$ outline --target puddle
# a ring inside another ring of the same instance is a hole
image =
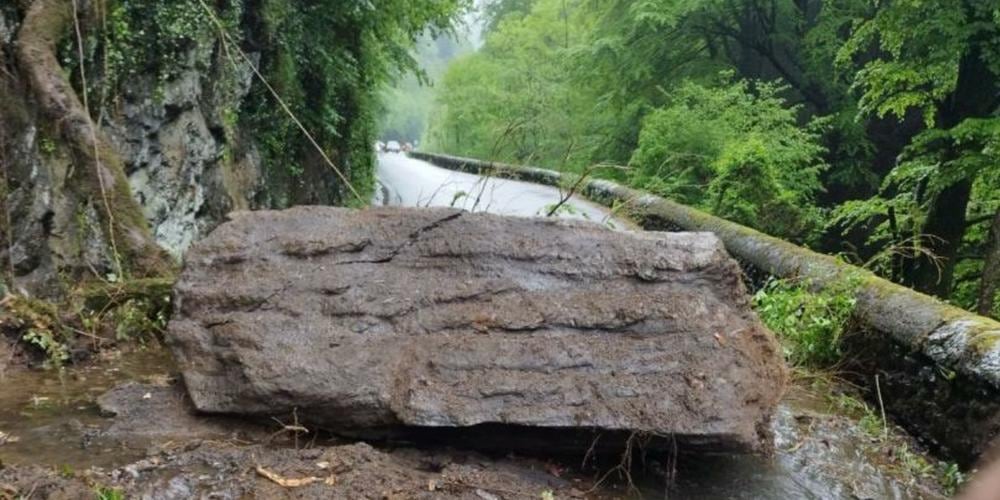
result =
[[[103,428],[108,425],[109,419],[101,416],[95,401],[102,394],[119,383],[130,381],[163,384],[173,370],[173,362],[165,348],[157,346],[123,353],[117,351],[106,353],[105,359],[80,367],[71,367],[60,370],[13,370],[8,372],[0,383],[0,431],[8,435],[7,442],[0,447],[0,460],[5,464],[42,464],[79,469],[95,466],[108,467],[123,465],[144,456],[143,450],[131,450],[118,447],[110,448],[98,438]]]

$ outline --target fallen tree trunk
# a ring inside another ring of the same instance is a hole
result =
[[[67,188],[80,190],[93,203],[104,223],[102,227],[124,271],[136,277],[151,277],[167,275],[173,271],[173,261],[153,240],[148,223],[132,193],[125,174],[121,158],[94,123],[75,92],[58,60],[57,45],[73,26],[74,4],[67,0],[34,0],[29,4],[17,36],[18,69],[26,77],[35,102],[70,151],[74,164],[73,175],[67,182]]]
[[[717,238],[708,234],[618,233],[591,223],[472,214],[453,209],[383,209],[362,211],[304,206],[281,212],[239,213],[192,248],[176,289],[176,311],[167,335],[196,408],[207,412],[289,416],[339,432],[367,438],[395,434],[438,440],[453,430],[469,430],[464,438],[489,447],[585,451],[595,443],[594,430],[608,432],[600,446],[620,446],[634,433],[655,439],[645,447],[669,451],[675,442],[683,451],[768,451],[769,421],[782,392],[785,376],[778,343],[751,312],[737,263],[727,256]]]

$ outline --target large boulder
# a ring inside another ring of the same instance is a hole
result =
[[[238,213],[191,249],[176,289],[176,311],[167,334],[194,405],[203,412],[267,416],[295,414],[301,420],[336,432],[364,437],[404,434],[435,440],[462,429],[475,434],[475,443],[501,447],[588,450],[598,436],[650,436],[644,446],[709,451],[768,451],[768,424],[784,386],[785,372],[777,343],[751,311],[739,268],[714,235],[705,233],[621,233],[586,222],[473,214],[451,209],[376,209],[359,211],[324,207],[301,207],[288,210]]]

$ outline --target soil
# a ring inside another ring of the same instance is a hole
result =
[[[191,498],[464,498],[475,499],[510,498],[537,498],[548,490],[560,498],[580,497],[593,486],[592,479],[545,461],[515,457],[494,457],[453,449],[377,448],[362,442],[345,442],[333,437],[314,434],[293,422],[254,423],[230,417],[197,415],[176,377],[158,373],[141,377],[153,383],[126,382],[97,397],[95,412],[84,412],[64,422],[46,423],[24,435],[6,434],[11,442],[0,442],[0,457],[10,461],[0,460],[0,498],[92,499],[97,491],[116,491],[128,498],[172,499]],[[17,377],[38,377],[39,372],[22,371]],[[40,445],[50,439],[55,449]],[[84,449],[84,456],[74,452],[74,448]],[[83,375],[85,381],[101,382]]]
[[[581,456],[537,457],[486,454],[443,447],[416,448],[412,443],[347,441],[297,428],[293,415],[278,421],[253,422],[225,416],[204,416],[193,413],[166,352],[153,348],[124,354],[104,353],[87,365],[68,369],[64,373],[18,369],[0,394],[0,430],[14,440],[0,445],[0,498],[94,498],[98,489],[119,491],[125,498],[444,498],[493,499],[542,498],[542,492],[551,491],[555,498],[663,497],[667,490],[671,498],[696,499],[820,498],[825,499],[891,498],[904,500],[945,498],[931,473],[908,470],[896,451],[909,446],[917,459],[927,459],[910,439],[890,426],[888,440],[879,441],[862,429],[856,416],[839,413],[826,396],[837,387],[794,387],[779,408],[773,426],[776,449],[774,457],[746,455],[679,456],[673,465],[669,458],[636,454],[629,474],[637,489],[630,488],[624,470],[616,469],[620,456],[604,456],[581,465]],[[673,486],[664,488],[672,476]]]
[[[539,498],[546,491],[558,498],[581,498],[591,486],[590,481],[581,477],[557,477],[546,463],[533,460],[495,459],[476,454],[452,451],[425,452],[409,449],[382,451],[364,443],[304,449],[276,449],[258,445],[246,446],[217,442],[182,444],[176,449],[165,449],[133,464],[106,472],[92,469],[81,473],[59,473],[39,467],[17,467],[0,470],[0,490],[14,496],[32,493],[32,498],[75,499],[93,497],[95,489],[118,490],[127,498],[172,499],[203,498],[359,498],[402,499],[431,498],[494,499]]]

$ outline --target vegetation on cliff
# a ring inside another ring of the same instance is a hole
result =
[[[26,0],[0,4],[0,192],[4,200],[0,223],[0,283],[14,294],[0,309],[0,319],[58,361],[66,359],[65,342],[80,332],[101,333],[87,325],[94,314],[114,325],[135,321],[162,321],[162,292],[122,296],[121,291],[152,280],[170,279],[177,269],[177,255],[234,209],[281,208],[301,204],[366,204],[374,185],[374,144],[380,93],[389,80],[418,68],[410,50],[420,38],[448,32],[466,0],[295,1],[289,0]],[[85,305],[84,290],[105,289],[106,303],[96,308]],[[63,300],[68,306],[56,312],[29,297]]]

